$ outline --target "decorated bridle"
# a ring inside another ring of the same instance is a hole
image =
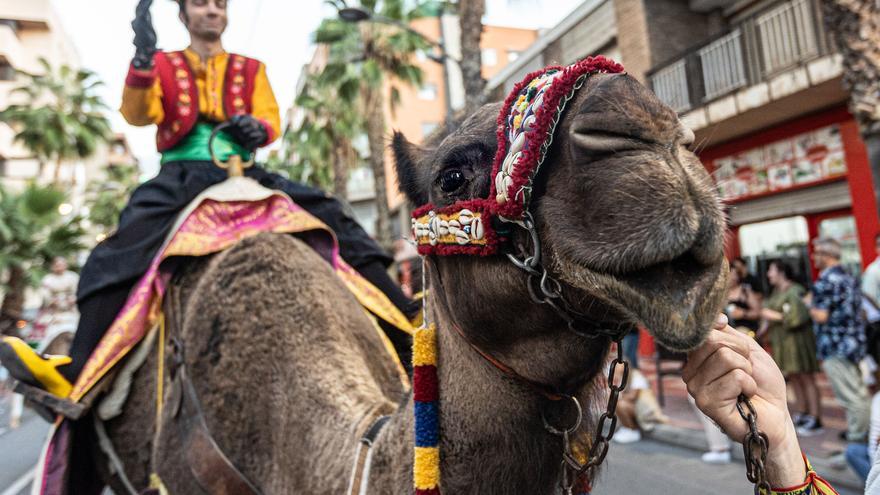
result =
[[[625,325],[608,325],[594,321],[576,310],[562,295],[562,284],[544,267],[539,234],[530,210],[535,181],[554,139],[554,134],[568,103],[591,75],[602,73],[624,73],[622,65],[600,56],[587,58],[567,67],[552,66],[529,74],[511,92],[504,102],[497,120],[497,148],[493,164],[489,197],[460,201],[440,209],[429,203],[413,211],[412,234],[421,256],[469,255],[486,256],[504,254],[516,266],[526,272],[528,292],[535,303],[547,305],[566,322],[568,330],[584,338],[606,338],[617,343],[617,352],[609,367],[607,381],[610,392],[607,408],[600,416],[592,441],[585,452],[574,445],[573,437],[582,425],[583,413],[581,406],[574,396],[525,378],[471,341],[453,322],[453,328],[477,353],[502,372],[536,391],[552,402],[568,401],[573,405],[576,418],[571,427],[555,427],[543,416],[545,430],[563,439],[560,485],[563,494],[589,492],[593,470],[603,462],[616,427],[616,404],[628,380],[629,366],[623,357],[621,339],[633,328]],[[413,386],[415,419],[414,486],[416,495],[440,495],[439,398],[437,367],[436,326],[429,323],[425,310],[424,325],[414,333],[413,358]],[[755,493],[761,488],[768,489],[763,464],[768,448],[767,438],[756,426],[757,416],[747,398],[741,396],[737,407],[751,429],[744,442],[748,479],[755,484]],[[527,231],[530,245],[524,248],[512,246],[510,233],[517,227]]]
[[[535,303],[547,305],[566,322],[569,330],[584,338],[608,338],[618,343],[618,352],[609,369],[608,384],[611,393],[606,411],[601,414],[594,438],[587,453],[575,448],[573,437],[582,425],[583,410],[575,397],[548,385],[529,380],[473,343],[462,330],[453,324],[453,328],[473,349],[501,372],[521,382],[554,403],[565,401],[573,405],[576,420],[571,427],[557,428],[543,417],[545,429],[563,439],[562,466],[560,485],[565,494],[589,490],[590,472],[604,460],[617,423],[615,412],[618,397],[626,384],[629,368],[623,357],[620,340],[632,327],[600,325],[580,313],[563,297],[562,286],[543,265],[540,238],[530,208],[535,181],[554,139],[554,134],[568,103],[591,75],[599,73],[623,73],[623,66],[603,57],[591,57],[566,67],[549,67],[529,74],[512,91],[503,104],[497,122],[497,146],[492,172],[489,197],[460,201],[441,209],[429,204],[417,208],[413,213],[412,230],[420,254],[424,256],[470,255],[485,256],[504,254],[516,266],[526,272],[528,290]],[[438,495],[440,478],[438,384],[436,365],[436,327],[427,323],[415,333],[413,350],[415,422],[414,482],[416,495]],[[514,228],[523,228],[528,234],[531,244],[523,249],[511,246],[510,235]],[[616,383],[614,378],[619,367],[622,371]]]

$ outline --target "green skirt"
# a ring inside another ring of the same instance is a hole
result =
[[[773,358],[784,375],[799,373],[814,373],[820,371],[816,354],[816,343],[814,334],[809,325],[787,330],[780,325],[771,325],[769,331]]]

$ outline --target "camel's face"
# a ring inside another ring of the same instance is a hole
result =
[[[723,300],[728,270],[722,254],[724,218],[713,184],[698,158],[686,148],[693,143],[693,134],[682,126],[675,113],[627,74],[593,75],[569,104],[537,181],[531,210],[536,220],[548,269],[567,285],[565,294],[585,312],[602,321],[642,323],[665,345],[679,350],[695,347],[708,331]],[[395,142],[401,186],[415,204],[431,203],[441,207],[466,198],[488,197],[492,157],[496,145],[495,122],[499,108],[497,104],[484,107],[443,141],[435,153],[420,153],[397,136]]]

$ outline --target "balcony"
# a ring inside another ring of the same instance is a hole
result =
[[[829,50],[819,16],[818,0],[784,0],[744,20],[721,35],[692,48],[678,58],[654,68],[648,75],[652,87],[659,98],[680,113],[703,106],[748,87],[770,81],[786,72],[804,65],[827,54]]]

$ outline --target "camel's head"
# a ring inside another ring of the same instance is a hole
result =
[[[565,296],[581,312],[607,324],[645,325],[662,344],[674,349],[691,349],[702,341],[722,304],[728,271],[723,255],[724,216],[710,177],[692,150],[694,134],[683,126],[675,113],[629,75],[602,73],[589,76],[567,106],[534,183],[528,208],[534,217],[547,270],[562,283]],[[486,198],[497,193],[492,166],[497,144],[497,117],[502,106],[496,104],[484,106],[434,150],[419,149],[397,134],[393,145],[402,189],[414,205],[432,204],[436,210],[470,198]],[[512,295],[526,293],[526,275],[503,256],[504,251],[531,252],[529,237],[525,230],[513,225],[495,256],[438,256],[433,259],[446,283],[445,291],[451,307],[465,307],[469,300],[482,300],[472,312],[494,311],[493,318],[524,319],[533,309],[507,305],[529,300]]]

